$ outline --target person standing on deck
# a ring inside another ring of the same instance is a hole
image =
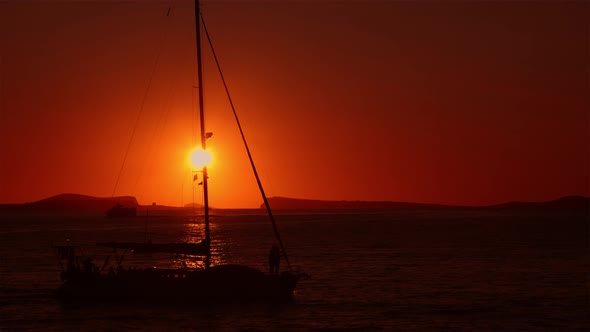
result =
[[[280,260],[280,252],[279,248],[275,245],[273,245],[270,250],[269,255],[269,272],[272,274],[278,274],[279,270]]]

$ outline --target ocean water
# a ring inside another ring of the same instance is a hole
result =
[[[361,331],[590,331],[590,226],[588,214],[472,211],[406,211],[304,212],[277,215],[279,228],[293,266],[308,274],[311,278],[300,281],[293,302],[281,304],[226,304],[185,306],[148,303],[67,305],[55,300],[52,291],[60,285],[58,262],[51,248],[52,244],[70,243],[82,246],[100,264],[111,251],[93,245],[99,241],[197,241],[203,231],[202,219],[182,215],[127,219],[107,219],[93,214],[0,214],[0,331]],[[215,263],[239,263],[266,269],[268,250],[275,241],[268,219],[262,215],[230,213],[212,216],[212,233]],[[190,266],[200,264],[174,255],[143,255],[126,253],[123,262],[128,266]]]

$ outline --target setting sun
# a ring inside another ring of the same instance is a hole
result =
[[[191,162],[193,166],[197,168],[201,168],[208,165],[211,162],[212,158],[210,152],[203,150],[200,148],[195,148],[191,153]]]

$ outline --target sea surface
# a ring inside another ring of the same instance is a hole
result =
[[[195,299],[195,307],[157,303],[67,305],[54,298],[53,292],[60,284],[60,267],[51,245],[70,243],[78,245],[100,265],[112,251],[94,245],[101,241],[199,241],[203,231],[202,219],[184,215],[165,215],[124,219],[106,219],[96,214],[20,214],[3,212],[0,217],[0,331],[590,331],[590,232],[588,212],[575,214],[560,212],[545,213],[471,210],[443,211],[375,211],[321,212],[303,211],[277,215],[279,229],[293,267],[308,274],[309,278],[300,281],[293,301],[281,304],[207,304]],[[268,252],[275,240],[271,225],[263,214],[235,212],[212,216],[212,231],[215,264],[228,263],[248,264],[266,271]],[[123,257],[123,264],[130,267],[198,266],[200,262],[173,255],[142,255],[127,252]],[[287,268],[283,259],[281,269]]]

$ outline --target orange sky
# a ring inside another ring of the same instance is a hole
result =
[[[268,195],[315,199],[391,200],[474,205],[516,200],[546,200],[573,194],[590,195],[589,3],[510,2],[448,3],[368,1],[273,2],[247,1],[233,2],[204,1],[203,12]],[[187,161],[198,125],[192,104],[194,72],[194,21],[191,1],[110,2],[78,1],[0,2],[0,203],[12,203],[32,201],[65,192],[111,197],[146,89],[148,93],[115,195],[135,195],[142,204],[184,205],[192,201],[190,170]],[[254,207],[262,203],[230,110],[208,52],[205,48],[205,98],[207,129],[215,134],[208,142],[215,159],[210,168],[210,198],[213,207]],[[146,88],[158,57],[151,86]]]

